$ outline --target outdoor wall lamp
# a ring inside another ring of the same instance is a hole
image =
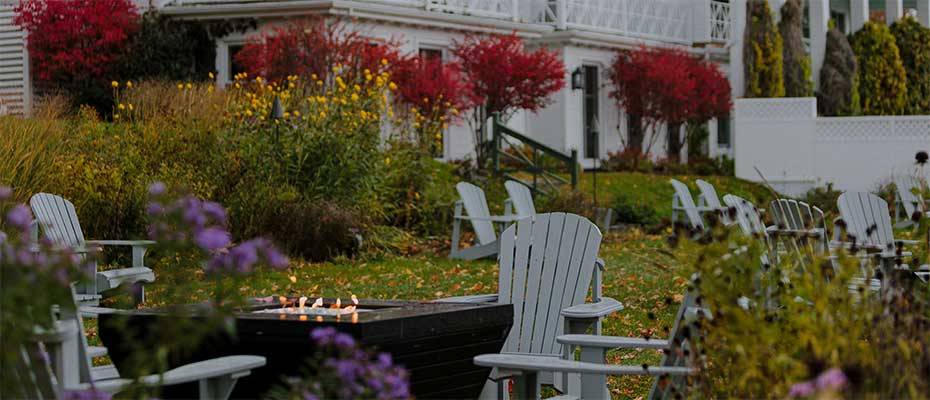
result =
[[[584,89],[584,83],[585,78],[583,68],[579,67],[572,72],[571,79],[571,84],[572,90],[580,90]]]

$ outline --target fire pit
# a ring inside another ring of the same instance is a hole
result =
[[[364,345],[392,354],[396,363],[405,366],[410,373],[411,389],[416,398],[477,398],[488,376],[489,369],[475,366],[471,360],[475,355],[500,352],[512,324],[513,310],[511,305],[364,300],[359,301],[353,298],[344,304],[339,299],[269,298],[254,301],[236,314],[236,337],[220,333],[205,340],[193,354],[172,354],[171,367],[215,357],[240,354],[261,355],[267,358],[267,366],[252,371],[252,375],[239,381],[233,394],[233,398],[257,398],[279,383],[284,376],[296,376],[315,350],[309,332],[318,327],[331,326],[354,337]],[[129,360],[130,343],[150,343],[154,340],[145,334],[151,324],[170,323],[171,316],[164,309],[147,309],[100,315],[100,338],[109,350],[110,358],[118,369]],[[189,397],[197,391],[195,386],[164,393],[165,397]],[[126,323],[131,329],[114,329]],[[114,319],[129,319],[114,324]]]

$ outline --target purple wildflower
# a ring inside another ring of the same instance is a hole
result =
[[[337,333],[334,337],[333,344],[338,347],[344,349],[349,349],[354,348],[356,344],[354,339],[350,335],[342,333]]]
[[[18,204],[9,211],[6,216],[7,222],[23,231],[27,230],[32,221],[32,215],[28,207],[22,204]]]
[[[6,186],[0,186],[0,200],[5,200],[11,197],[12,195],[12,190],[10,187]]]
[[[841,390],[846,387],[848,381],[846,375],[838,368],[832,368],[820,374],[816,379],[816,385],[818,389],[837,390]]]
[[[812,396],[815,392],[815,387],[813,382],[809,381],[802,382],[792,385],[789,391],[789,397],[795,397],[793,398]]]
[[[303,395],[303,399],[306,400],[320,400],[319,397],[311,393],[307,392],[306,391]]]
[[[330,344],[333,342],[333,338],[338,332],[335,328],[331,327],[325,327],[314,329],[311,333],[311,337],[316,344],[320,346],[325,346]]]
[[[199,231],[195,234],[194,240],[196,244],[205,250],[209,251],[213,251],[227,247],[231,242],[230,234],[226,231],[219,228],[210,227]]]
[[[263,251],[265,259],[270,266],[277,269],[282,269],[287,267],[289,263],[288,258],[281,253],[278,249],[273,246],[269,244],[268,246],[264,247]]]
[[[113,397],[108,393],[91,388],[92,389],[80,390],[68,391],[64,393],[63,399],[68,400],[109,400]]]
[[[250,271],[254,264],[259,260],[258,256],[256,240],[254,239],[240,244],[230,250],[229,254],[234,262],[236,270],[240,272],[246,272]]]
[[[160,203],[156,202],[150,202],[147,206],[146,211],[147,209],[147,214],[150,216],[155,216],[163,214],[165,210],[163,206]]]
[[[149,186],[149,187],[148,191],[151,196],[159,196],[165,193],[167,188],[165,184],[162,182],[156,182]]]
[[[208,201],[203,203],[202,207],[205,214],[211,218],[218,223],[225,225],[227,220],[227,216],[226,211],[220,204],[215,202]]]

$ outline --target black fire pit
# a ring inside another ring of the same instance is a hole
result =
[[[397,364],[404,366],[410,372],[411,392],[418,398],[477,398],[488,376],[489,369],[475,366],[471,360],[475,355],[500,352],[512,324],[513,310],[512,305],[363,300],[359,303],[357,312],[337,316],[316,314],[332,314],[332,310],[310,312],[308,301],[304,314],[297,310],[279,310],[282,306],[278,299],[268,303],[255,302],[236,315],[235,337],[220,332],[207,338],[192,354],[171,354],[170,367],[227,355],[259,355],[267,358],[267,366],[252,371],[252,375],[240,380],[233,394],[233,398],[258,398],[283,381],[281,377],[298,375],[315,350],[309,334],[313,329],[330,325],[351,335],[365,346],[390,353]],[[130,349],[152,342],[153,338],[146,335],[151,324],[171,323],[172,316],[162,309],[147,309],[100,315],[100,337],[117,369],[128,362]],[[196,392],[196,387],[192,385],[163,393],[165,397],[187,397]],[[324,300],[324,308],[330,306],[334,300]],[[291,297],[287,303],[289,307],[297,301]],[[117,329],[117,325],[131,329]]]

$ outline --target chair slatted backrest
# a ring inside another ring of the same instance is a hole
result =
[[[735,217],[738,224],[742,232],[748,236],[752,236],[756,234],[767,236],[766,228],[756,207],[749,201],[735,195],[730,194],[723,196],[723,201],[727,206],[732,207],[736,210]]]
[[[12,388],[14,392],[4,394],[11,398],[34,399],[57,399],[56,388],[57,382],[47,358],[44,346],[38,342],[28,341],[19,347],[19,351],[14,355],[15,361],[13,366],[5,367],[4,374],[10,374],[6,379],[20,383]]]
[[[484,191],[480,188],[472,184],[465,182],[459,182],[456,187],[467,214],[469,217],[486,218],[490,218],[490,212]],[[479,244],[493,243],[497,239],[492,222],[488,220],[476,220],[472,219],[471,223],[475,232]]]
[[[521,216],[531,216],[536,214],[536,211],[532,195],[530,188],[520,182],[509,180],[505,184],[506,189],[514,207],[516,215]]]
[[[670,182],[675,190],[675,194],[673,198],[673,210],[680,209],[684,211],[687,218],[692,229],[699,230],[704,230],[705,226],[702,218],[687,186],[683,183],[675,179],[671,179]]]
[[[59,196],[46,193],[38,193],[30,198],[30,206],[46,238],[59,245],[70,247],[84,245],[85,239],[74,207],[71,202]]]
[[[503,352],[546,354],[558,354],[561,348],[554,339],[563,332],[565,322],[560,312],[565,308],[584,303],[591,284],[602,236],[596,225],[579,215],[562,213],[545,213],[521,220],[507,228],[501,235],[499,290],[499,302],[514,304],[514,324],[504,346]]]
[[[666,367],[683,367],[688,366],[688,358],[683,351],[675,351],[679,349],[690,350],[690,337],[698,333],[691,331],[687,314],[689,310],[696,311],[698,308],[696,304],[697,300],[697,290],[689,289],[685,294],[668,335],[668,340],[674,348],[670,351],[663,353],[659,366]],[[668,377],[665,385],[660,387],[660,379],[655,379],[647,399],[658,399],[673,398],[672,391],[678,390],[681,394],[686,386],[687,377],[674,378]]]
[[[840,195],[837,201],[840,215],[846,226],[847,235],[854,235],[858,244],[870,245],[889,250],[894,248],[894,235],[888,205],[886,201],[874,194],[866,192],[847,192]]]
[[[922,184],[916,177],[908,175],[895,176],[895,184],[899,198],[906,214],[906,218],[910,218],[915,212],[924,211],[924,205],[922,197],[919,192]]]
[[[697,179],[695,182],[701,192],[701,197],[706,205],[707,206],[713,208],[724,208],[717,193],[714,186],[708,182],[700,179]]]

